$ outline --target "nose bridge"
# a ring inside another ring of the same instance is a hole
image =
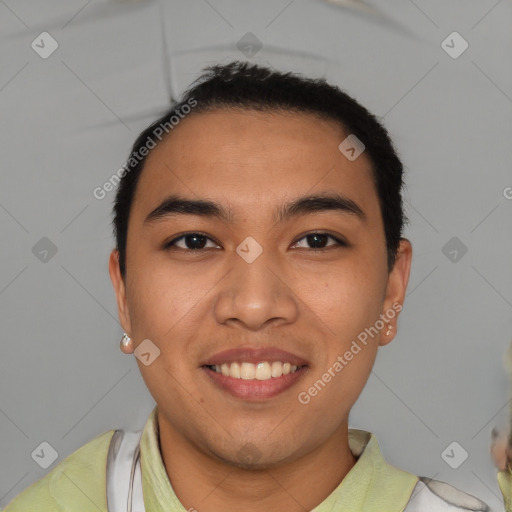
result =
[[[250,258],[246,259],[244,255],[239,254],[248,247],[246,243],[243,247],[241,243],[237,250],[239,261],[237,261],[235,270],[237,286],[239,293],[251,295],[251,294],[258,295],[262,293],[271,295],[275,284],[272,281],[275,276],[275,271],[271,272],[272,265],[276,266],[276,261],[272,254],[271,249],[267,248],[255,257],[254,250],[252,246],[247,254]]]
[[[257,329],[271,319],[282,319],[287,322],[294,319],[297,313],[297,309],[293,294],[285,283],[286,279],[279,276],[280,265],[271,249],[266,249],[260,246],[255,240],[249,237],[238,246],[233,256],[232,270],[229,274],[217,301],[215,309],[218,322],[224,322],[235,319],[252,329]]]
[[[258,245],[256,248],[254,242],[249,240],[241,243],[237,249],[237,257],[235,257],[232,288],[235,293],[239,303],[252,302],[254,307],[259,304],[259,308],[268,307],[272,300],[276,291],[275,275],[275,271],[271,272],[272,265],[276,266],[276,261],[270,248],[264,248]]]

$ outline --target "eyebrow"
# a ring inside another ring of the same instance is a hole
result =
[[[303,196],[283,205],[276,210],[272,221],[276,223],[285,221],[293,217],[319,212],[333,211],[346,216],[351,216],[364,222],[366,221],[366,215],[360,206],[350,198],[337,193]],[[224,222],[233,223],[233,216],[231,210],[218,203],[208,200],[201,199],[197,200],[171,195],[165,199],[145,217],[144,224],[148,224],[181,215],[194,215],[209,218],[216,218]]]

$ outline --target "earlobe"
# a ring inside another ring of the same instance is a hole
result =
[[[119,254],[118,249],[113,249],[110,255],[109,262],[109,272],[116,296],[119,317],[121,325],[124,331],[130,333],[132,332],[128,306],[127,304],[125,283],[120,271],[118,258]]]

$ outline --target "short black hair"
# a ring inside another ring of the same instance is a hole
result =
[[[218,64],[204,68],[201,75],[184,93],[180,101],[174,101],[170,109],[141,133],[134,143],[118,187],[113,208],[113,224],[116,247],[119,252],[119,263],[122,276],[126,277],[126,251],[129,216],[138,181],[149,151],[174,129],[185,114],[195,115],[201,112],[216,110],[257,110],[267,112],[289,112],[313,114],[323,119],[337,122],[349,134],[355,135],[365,146],[365,152],[372,164],[373,177],[377,192],[384,226],[386,240],[388,272],[394,265],[405,220],[402,200],[403,166],[394,148],[387,131],[378,119],[353,98],[335,86],[327,83],[325,79],[314,79],[290,72],[286,73],[247,62],[233,61],[224,65]]]

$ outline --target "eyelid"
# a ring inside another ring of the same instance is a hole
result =
[[[211,241],[220,246],[221,244],[214,239],[210,236],[200,231],[191,231],[189,232],[185,232],[174,237],[170,241],[163,243],[163,250],[167,250],[174,246],[179,241],[187,236],[198,235],[204,237],[209,241]],[[205,249],[195,249],[197,250],[182,248],[178,248],[184,251],[195,252],[199,252]]]
[[[324,247],[326,248],[304,248],[314,251],[320,251],[328,249],[336,246],[341,247],[347,247],[349,244],[341,237],[337,235],[334,235],[328,232],[324,231],[316,231],[314,230],[300,235],[292,245],[296,245],[300,241],[308,236],[315,235],[324,235],[334,240],[337,243]]]
[[[333,240],[337,243],[329,245],[324,248],[303,248],[315,251],[322,251],[332,247],[346,247],[349,245],[343,238],[324,231],[320,231],[312,231],[302,234],[293,242],[292,246],[296,245],[300,241],[310,235],[325,235]],[[168,242],[165,242],[163,248],[167,250],[174,246],[180,240],[190,235],[199,235],[220,246],[221,244],[205,233],[198,231],[193,231],[191,232],[186,232],[178,235]],[[200,252],[205,249],[195,249],[179,248],[180,250],[192,252]]]

